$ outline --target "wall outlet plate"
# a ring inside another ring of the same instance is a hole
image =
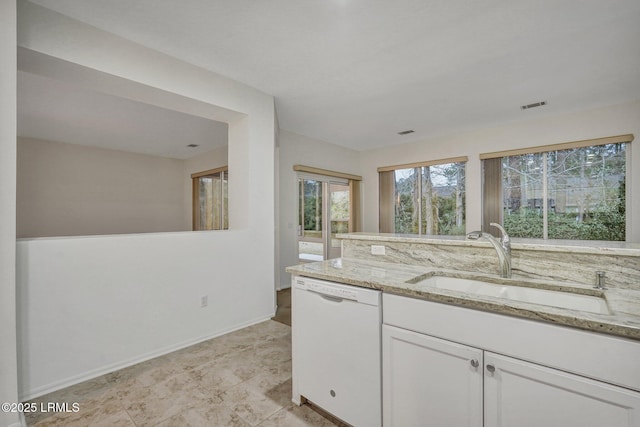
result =
[[[371,254],[374,255],[385,255],[386,251],[386,247],[383,245],[371,245]]]

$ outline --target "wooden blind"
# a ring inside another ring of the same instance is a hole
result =
[[[489,226],[491,222],[502,224],[503,209],[502,206],[503,202],[502,197],[502,162],[501,157],[483,160],[482,207],[482,230],[486,232],[494,234],[498,237],[499,232]]]
[[[395,232],[394,213],[395,207],[394,203],[395,187],[395,174],[393,170],[389,171],[379,172],[379,232],[386,233],[391,233]]]
[[[206,176],[215,174],[222,171],[228,171],[228,166],[223,166],[217,168],[191,174],[192,179]]]
[[[508,150],[486,153],[481,153],[479,157],[482,160],[527,154],[561,150],[586,147],[590,146],[610,144],[626,142],[631,142],[635,139],[633,134],[627,134],[621,135],[594,139],[569,142],[518,149]]]
[[[340,178],[351,180],[359,181],[363,180],[361,176],[344,173],[313,167],[301,165],[294,165],[293,170],[297,172],[304,172],[314,174]]]
[[[406,169],[413,168],[424,167],[443,164],[464,162],[468,161],[468,156],[461,156],[459,157],[450,158],[427,161],[411,163],[399,165],[379,167],[377,170],[379,172],[384,172],[393,171],[401,169]]]
[[[361,219],[360,208],[361,204],[360,189],[360,185],[361,181],[357,180],[349,180],[350,196],[350,215],[349,232],[357,232],[362,230],[361,225]]]

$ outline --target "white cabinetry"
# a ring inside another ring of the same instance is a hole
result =
[[[383,325],[383,426],[455,426],[482,427],[482,382],[483,352],[477,349],[390,326]]]
[[[535,322],[391,295],[383,295],[383,423],[384,427],[439,426],[519,426],[640,427],[640,393],[637,385],[639,381],[640,343],[606,336],[542,324]],[[609,383],[618,383],[626,387],[619,387]]]
[[[485,353],[485,379],[484,384],[485,426],[517,426],[521,427],[556,426],[597,427],[604,426],[611,427],[636,426],[640,425],[640,394],[629,390],[564,372],[496,354]]]

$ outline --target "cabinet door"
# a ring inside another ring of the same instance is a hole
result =
[[[485,426],[552,427],[590,427],[606,427],[640,426],[640,393],[585,378],[571,374],[491,353],[485,352],[484,386],[485,390]]]
[[[383,423],[384,427],[439,426],[482,426],[482,377],[483,355],[481,350],[390,326],[383,324]]]

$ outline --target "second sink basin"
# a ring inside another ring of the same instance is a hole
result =
[[[596,296],[522,286],[516,286],[490,283],[477,280],[439,276],[433,276],[428,278],[411,283],[422,284],[439,289],[461,292],[472,295],[501,298],[528,303],[543,305],[602,314],[611,314],[604,298]]]

